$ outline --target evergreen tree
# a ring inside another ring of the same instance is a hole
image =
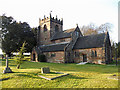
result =
[[[17,68],[18,69],[19,69],[21,64],[23,63],[24,57],[23,53],[25,52],[25,47],[26,43],[24,42],[22,46],[21,48],[20,46],[20,49],[18,53],[18,55],[16,55]]]

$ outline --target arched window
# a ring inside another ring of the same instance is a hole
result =
[[[78,51],[76,52],[75,53],[75,57],[79,57],[80,55]]]
[[[47,27],[45,23],[44,28],[44,32],[47,31]]]
[[[94,57],[94,52],[92,50],[91,55],[91,57]]]
[[[97,51],[95,51],[95,57],[97,57]]]
[[[58,32],[59,30],[59,28],[57,24],[55,27],[55,32]]]

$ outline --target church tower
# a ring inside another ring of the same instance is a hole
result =
[[[63,19],[61,19],[61,20],[57,18],[57,15],[56,18],[52,17],[50,12],[50,16],[46,18],[44,15],[44,19],[39,19],[39,27],[38,36],[39,40],[38,40],[40,45],[45,45],[53,43],[51,41],[51,39],[55,34],[61,32],[59,31],[63,31]]]

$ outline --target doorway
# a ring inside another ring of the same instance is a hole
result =
[[[33,54],[33,61],[35,61],[35,54]]]
[[[83,54],[83,62],[87,62],[87,55],[85,54]]]

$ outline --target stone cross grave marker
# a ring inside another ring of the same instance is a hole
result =
[[[6,54],[6,67],[4,71],[3,70],[4,75],[6,73],[12,73],[12,71],[8,66],[8,56]]]
[[[42,67],[41,69],[41,73],[50,73],[50,68],[48,67]]]

